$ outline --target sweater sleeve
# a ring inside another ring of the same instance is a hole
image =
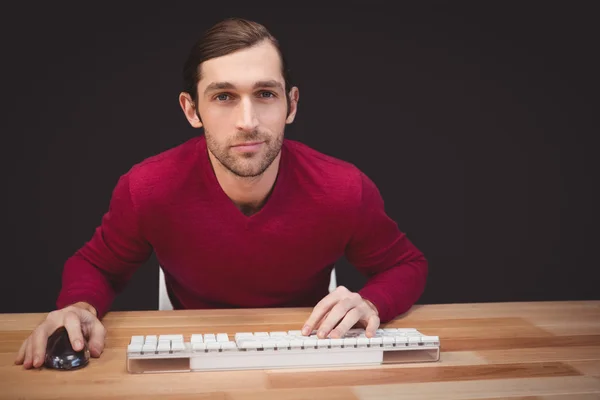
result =
[[[361,171],[362,187],[361,201],[357,211],[355,229],[346,249],[346,257],[350,263],[369,278],[365,285],[359,292],[362,297],[372,302],[378,310],[381,323],[386,323],[409,310],[422,294],[425,287],[428,270],[428,264],[424,256],[398,227],[396,223],[385,213],[383,200],[375,184]]]
[[[59,309],[80,301],[88,302],[97,310],[98,318],[102,318],[108,311],[115,297],[125,286],[137,268],[150,257],[152,250],[151,246],[142,235],[139,222],[138,211],[132,200],[130,189],[130,177],[128,173],[121,177],[113,191],[108,210],[104,215],[101,222],[90,239],[67,260],[64,266],[62,278],[62,286],[56,304]]]

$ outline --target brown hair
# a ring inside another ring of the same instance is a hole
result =
[[[256,45],[264,40],[268,40],[274,45],[280,56],[282,71],[285,83],[285,90],[287,94],[292,86],[290,74],[286,61],[277,39],[262,25],[256,22],[240,18],[228,18],[211,27],[193,46],[183,68],[183,91],[189,93],[193,101],[197,104],[197,85],[201,77],[201,69],[200,64],[210,59],[226,55],[236,51]]]

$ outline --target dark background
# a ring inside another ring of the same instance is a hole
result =
[[[299,113],[287,136],[357,165],[379,185],[388,212],[430,260],[429,284],[419,303],[600,299],[594,277],[598,264],[593,250],[597,240],[595,206],[597,113],[598,33],[591,9],[594,2],[569,2],[554,6],[546,2],[416,2],[420,5],[349,1],[329,8],[285,4],[235,6],[230,2],[111,3],[60,2],[3,6],[1,30],[3,230],[0,312],[43,312],[52,310],[59,291],[63,262],[90,238],[107,207],[116,179],[138,161],[181,143],[202,132],[190,127],[178,105],[182,65],[190,48],[202,31],[224,17],[243,16],[263,23],[283,42],[300,92]],[[115,301],[113,310],[157,309],[158,275],[154,257],[140,269],[123,294]],[[365,280],[343,259],[338,268],[338,282],[356,290]]]

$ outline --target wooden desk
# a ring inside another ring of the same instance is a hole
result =
[[[569,400],[600,399],[600,301],[576,302],[434,305],[418,306],[387,327],[414,327],[427,334],[440,336],[442,351],[440,363],[412,364],[315,370],[285,370],[176,373],[161,375],[130,375],[125,370],[125,349],[131,335],[181,333],[187,336],[193,333],[290,330],[299,329],[311,309],[111,312],[104,321],[109,333],[105,353],[84,369],[76,371],[28,370],[14,364],[14,357],[21,343],[46,314],[0,314],[0,398],[5,399],[197,399],[402,399],[480,399],[503,398]]]

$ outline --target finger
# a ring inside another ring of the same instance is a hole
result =
[[[313,330],[317,330],[318,331],[322,325],[324,321],[328,318],[329,315],[331,310],[330,310],[322,317],[320,321],[319,321],[313,326]]]
[[[18,352],[15,360],[15,364],[19,365],[23,363],[25,356],[26,348],[30,339],[30,337],[29,337],[25,340],[24,340]]]
[[[364,315],[362,311],[358,308],[353,308],[347,312],[345,316],[337,326],[331,332],[331,338],[340,338],[344,336]]]
[[[366,334],[366,336],[370,338],[375,336],[376,334],[376,330],[379,328],[380,324],[380,319],[375,313],[368,318],[368,321],[365,334]]]
[[[67,330],[68,336],[72,346],[75,351],[79,351],[83,349],[84,343],[84,339],[82,331],[81,324],[79,317],[76,313],[72,312],[67,312],[64,316],[64,326]]]
[[[302,329],[302,334],[306,335],[310,334],[317,325],[338,301],[339,294],[335,292],[332,292],[317,303],[308,319],[306,321]]]
[[[336,326],[346,315],[353,307],[349,299],[344,299],[336,304],[332,309],[327,317],[321,324],[317,333],[318,338],[322,339],[327,337]]]
[[[47,346],[48,339],[50,332],[55,325],[51,324],[49,320],[40,325],[33,333],[31,337],[32,346],[31,350],[33,359],[32,363],[33,367],[37,368],[41,366],[44,360]]]
[[[24,368],[28,369],[32,367],[32,361],[33,356],[32,347],[32,340],[28,340],[26,347],[24,360],[23,364]]]
[[[102,323],[97,319],[92,325],[89,340],[88,346],[90,353],[93,357],[99,357],[102,353],[105,346],[106,330]]]

